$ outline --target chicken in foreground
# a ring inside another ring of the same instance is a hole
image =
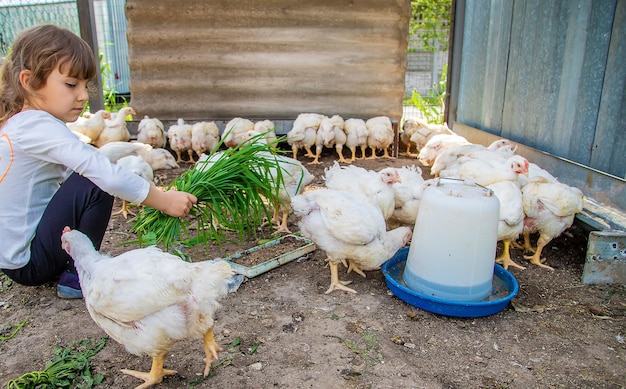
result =
[[[176,371],[162,368],[170,348],[178,341],[193,338],[202,338],[205,355],[203,375],[208,376],[212,361],[218,359],[217,353],[222,350],[213,337],[214,316],[220,305],[218,300],[226,295],[233,272],[228,263],[223,261],[186,262],[153,246],[147,248],[132,250],[115,257],[104,255],[97,252],[89,238],[81,232],[65,227],[61,239],[63,249],[74,259],[87,309],[95,323],[110,336],[125,347],[128,352],[138,356],[149,355],[153,359],[150,373],[124,369],[121,372],[146,381],[136,389],[148,388],[163,381],[164,376],[176,374]]]
[[[545,260],[541,256],[543,248],[551,241],[572,225],[576,214],[583,211],[583,194],[579,189],[559,182],[554,182],[542,176],[536,176],[522,187],[523,210],[525,215],[523,228],[524,246],[526,251],[534,252],[533,256],[524,256],[530,263],[550,270],[554,268],[544,264]],[[530,234],[539,232],[536,250],[532,248],[529,240]]]
[[[387,232],[385,221],[379,208],[371,204],[362,194],[332,189],[318,189],[293,197],[291,203],[294,213],[298,217],[301,234],[312,240],[318,247],[326,252],[331,274],[331,282],[326,294],[337,289],[352,293],[358,293],[345,285],[349,283],[338,279],[338,263],[347,261],[349,265],[348,273],[353,270],[365,277],[363,270],[373,270],[378,268],[387,260],[393,256],[396,251],[410,242],[413,231],[408,227],[400,227]]]
[[[524,217],[522,202],[522,193],[519,185],[515,182],[504,180],[492,184],[486,187],[492,190],[499,201],[500,208],[499,212],[498,231],[498,241],[503,242],[503,249],[502,254],[495,259],[496,263],[501,263],[504,268],[508,270],[509,265],[523,270],[525,268],[512,260],[510,254],[510,245],[522,234]]]
[[[395,196],[393,188],[394,183],[400,183],[401,179],[397,169],[392,167],[385,168],[377,172],[353,165],[341,166],[335,161],[332,167],[325,169],[324,181],[327,187],[331,189],[343,190],[360,193],[366,196],[370,203],[379,207],[385,220],[389,219],[393,214],[395,206]]]
[[[421,169],[415,165],[401,167],[397,169],[400,178],[400,182],[394,182],[392,186],[394,194],[394,209],[392,214],[387,220],[387,224],[389,228],[395,228],[401,226],[414,226],[416,221],[423,192],[428,185],[423,178]]]

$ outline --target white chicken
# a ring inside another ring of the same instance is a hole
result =
[[[287,142],[292,148],[293,158],[297,159],[298,150],[304,148],[306,152],[306,157],[315,158],[315,155],[310,148],[316,143],[316,134],[324,115],[313,113],[300,113],[294,121],[292,128],[287,134]]]
[[[555,183],[559,182],[557,178],[547,171],[536,164],[529,161],[528,176],[519,175],[518,184],[522,187],[526,185],[529,181],[536,177],[542,177],[551,182]]]
[[[187,153],[189,157],[189,163],[194,163],[192,143],[192,125],[185,123],[184,118],[179,118],[176,124],[170,126],[167,131],[170,147],[177,155],[176,163],[186,162],[182,160],[182,153]]]
[[[450,167],[456,163],[461,157],[476,159],[484,158],[489,159],[502,159],[503,161],[515,155],[513,146],[511,142],[505,139],[501,139],[493,142],[487,147],[479,144],[468,144],[448,149],[440,153],[433,162],[430,171],[433,176],[438,177],[441,171]]]
[[[243,141],[242,136],[243,135],[248,132],[254,130],[254,124],[251,120],[239,117],[235,117],[226,124],[222,136],[223,143],[229,148],[234,148],[238,145]]]
[[[576,214],[583,210],[583,194],[579,189],[559,182],[552,182],[544,177],[538,176],[533,178],[522,188],[524,216],[524,225],[523,232],[525,251],[535,252],[532,256],[524,256],[532,264],[552,270],[553,268],[544,264],[545,260],[541,256],[543,248],[551,241],[572,225]],[[530,242],[530,234],[539,232],[539,236],[536,249],[532,248]]]
[[[406,156],[418,156],[416,155],[410,154],[410,149],[412,144],[414,144],[418,153],[433,136],[440,134],[454,134],[450,128],[445,124],[432,124],[420,119],[407,119],[403,125],[403,131],[400,135],[400,140],[407,145]]]
[[[98,253],[89,238],[81,232],[66,227],[61,237],[62,247],[74,260],[87,309],[91,317],[102,330],[126,348],[129,353],[139,356],[147,355],[153,358],[150,373],[124,369],[121,371],[146,382],[137,388],[148,388],[163,381],[164,376],[176,374],[175,370],[163,369],[164,361],[170,348],[178,341],[194,338],[202,338],[205,355],[203,373],[204,377],[208,376],[212,361],[217,359],[218,352],[222,350],[215,341],[213,333],[214,316],[220,305],[218,300],[227,294],[233,271],[228,263],[220,260],[191,263],[183,261],[178,257],[162,251],[154,246],[129,251],[118,256],[112,257]]]
[[[361,151],[361,159],[366,158],[367,140],[369,133],[364,120],[356,118],[349,118],[344,123],[344,129],[346,133],[346,140],[345,145],[351,152],[351,158],[345,162],[350,163],[356,161],[356,150],[358,146]]]
[[[277,140],[277,136],[275,130],[275,125],[273,121],[267,119],[260,121],[254,123],[254,130],[261,134],[264,134],[265,139],[267,144],[275,144]]]
[[[153,149],[150,145],[139,142],[114,141],[105,144],[101,147],[96,149],[98,152],[106,156],[111,163],[115,163],[122,158],[130,155],[134,155],[144,157]]]
[[[99,110],[93,114],[84,115],[88,113],[87,112],[73,122],[66,123],[67,127],[75,133],[80,133],[91,140],[88,142],[82,141],[85,143],[90,143],[97,139],[105,127],[105,120],[110,119],[112,114],[106,110]]]
[[[202,121],[193,124],[191,129],[192,135],[191,134],[192,150],[199,156],[205,152],[211,152],[218,146],[220,137],[219,136],[219,130],[214,121]]]
[[[127,116],[136,114],[135,110],[131,107],[122,107],[117,113],[114,120],[105,120],[105,128],[93,142],[96,147],[102,147],[104,144],[115,141],[123,141],[128,142],[131,137],[130,133],[127,127],[126,120]]]
[[[305,186],[309,185],[315,177],[297,160],[286,156],[278,155],[268,155],[267,157],[273,159],[274,157],[280,168],[283,182],[279,189],[278,197],[282,204],[274,204],[274,213],[273,218],[275,225],[275,232],[291,233],[287,225],[288,217],[291,210],[291,199],[295,196],[301,193]],[[272,176],[276,179],[278,172],[271,169]],[[282,217],[279,216],[281,208],[282,210]]]
[[[346,142],[346,134],[344,130],[344,121],[342,117],[337,115],[330,117],[323,116],[316,134],[316,151],[314,159],[310,164],[319,164],[319,158],[322,152],[323,147],[330,148],[335,148],[340,162],[346,162],[342,153],[343,147]]]
[[[118,160],[116,164],[148,181],[152,185],[154,185],[154,173],[149,163],[145,161],[143,157],[135,155],[129,155]],[[120,214],[126,219],[129,214],[134,215],[136,214],[128,209],[127,201],[122,199],[122,207],[119,211],[112,213],[111,217]]]
[[[415,165],[401,167],[397,169],[400,178],[400,182],[396,182],[392,186],[394,193],[394,209],[392,214],[387,221],[388,228],[395,228],[399,226],[412,226],[415,224],[423,192],[425,188],[425,181],[422,176],[422,172],[420,168]]]
[[[350,282],[339,281],[338,274],[338,263],[347,261],[349,265],[348,271],[353,270],[365,277],[363,270],[373,270],[378,268],[387,260],[393,256],[396,251],[410,242],[413,231],[408,227],[401,227],[387,232],[385,222],[379,209],[375,206],[371,205],[365,197],[358,193],[329,189],[318,189],[296,196],[292,200],[292,207],[299,220],[299,225],[302,235],[310,239],[321,249],[326,252],[331,274],[331,282],[326,294],[338,289],[348,292],[357,293],[354,289],[344,286]]]
[[[450,178],[457,178],[465,180],[469,180],[483,186],[487,186],[497,182],[505,180],[512,181],[517,183],[519,175],[528,175],[528,161],[523,157],[519,155],[515,155],[507,159],[502,159],[501,155],[493,158],[486,158],[483,156],[480,158],[462,157],[457,160],[456,163],[441,171],[439,176]]]
[[[487,186],[494,194],[498,199],[500,205],[498,227],[498,241],[503,242],[503,249],[502,254],[495,259],[496,263],[501,263],[506,270],[510,265],[522,269],[526,269],[511,260],[510,249],[511,244],[522,234],[523,228],[524,215],[522,203],[522,193],[518,183],[511,181],[501,181]]]
[[[158,170],[171,169],[175,169],[180,168],[170,151],[164,148],[153,148],[144,155],[141,155],[144,159],[151,167],[153,171]]]
[[[418,159],[421,164],[425,166],[431,166],[437,157],[446,150],[455,148],[460,146],[472,144],[465,138],[456,134],[437,134],[427,141],[427,143],[420,150],[418,154]]]
[[[385,220],[389,219],[393,213],[395,206],[393,184],[402,182],[397,169],[392,167],[385,168],[377,172],[352,165],[340,166],[336,161],[332,167],[326,168],[324,178],[326,186],[330,189],[342,190],[355,192],[363,194],[371,203],[379,208]]]
[[[71,130],[74,135],[82,142],[86,144],[90,144],[92,143],[92,139],[85,135],[79,132]]]
[[[157,118],[151,118],[147,115],[138,123],[137,134],[137,141],[150,145],[155,148],[161,148],[166,147],[167,141],[164,124]]]
[[[394,144],[395,135],[390,117],[385,116],[379,116],[368,119],[366,122],[366,126],[368,130],[368,138],[367,143],[372,152],[371,156],[367,158],[373,159],[377,158],[376,151],[379,150],[383,150],[383,158],[392,158],[389,154],[389,147]]]

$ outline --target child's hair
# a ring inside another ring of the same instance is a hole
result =
[[[95,78],[97,69],[94,54],[86,42],[69,30],[50,24],[29,27],[18,34],[2,66],[0,73],[0,127],[2,127],[10,117],[21,111],[29,96],[29,91],[22,86],[19,79],[20,72],[26,69],[32,71],[29,86],[31,90],[35,91],[44,87],[48,76],[58,67],[64,71],[69,76],[84,80],[91,80]]]

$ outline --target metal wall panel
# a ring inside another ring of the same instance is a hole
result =
[[[410,0],[328,0],[311,2],[295,0],[178,1],[168,0],[128,0],[126,4],[128,27],[131,102],[139,116],[148,115],[166,119],[184,118],[189,119],[227,119],[237,116],[252,118],[293,119],[301,112],[313,112],[363,118],[384,115],[400,120],[402,114],[410,8]]]
[[[458,2],[464,7],[462,48],[457,102],[451,118],[456,121],[584,165],[621,178],[626,177],[626,70],[623,65],[626,61],[626,16],[626,0],[469,0]]]

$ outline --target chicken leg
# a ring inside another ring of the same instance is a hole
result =
[[[536,251],[532,246],[530,243],[530,233],[524,231],[523,236],[523,245],[522,245],[515,241],[514,241],[510,244],[515,248],[523,249],[525,253],[526,252],[530,252],[534,253]]]
[[[537,242],[537,248],[532,256],[524,256],[525,259],[528,259],[530,263],[540,267],[545,268],[551,270],[555,270],[551,267],[542,263],[546,261],[546,259],[541,257],[541,253],[543,249],[552,239],[547,239],[543,236],[540,236]]]
[[[176,371],[167,369],[163,369],[164,361],[167,353],[165,352],[153,357],[152,365],[151,369],[149,373],[132,370],[124,369],[121,370],[122,373],[132,376],[145,381],[144,383],[136,387],[135,389],[144,389],[160,383],[163,381],[164,376],[169,375],[173,375],[177,373]]]
[[[338,278],[338,263],[328,260],[331,273],[331,283],[328,289],[324,294],[328,294],[336,289],[340,289],[346,291],[346,292],[357,293],[356,291],[352,289],[345,286],[352,281],[340,281]]]
[[[511,240],[503,240],[503,251],[501,255],[495,259],[495,262],[503,265],[504,268],[508,270],[508,266],[511,265],[524,271],[525,267],[519,265],[512,260],[510,256],[510,250]]]
[[[112,212],[111,216],[121,215],[120,214],[126,219],[128,218],[128,214],[133,215],[131,216],[136,216],[136,214],[129,209],[128,206],[127,202],[126,200],[122,200],[122,206],[120,210],[113,213]]]
[[[366,275],[363,271],[355,262],[350,259],[348,259],[348,267],[347,271],[348,275],[351,271],[355,271],[358,275],[359,274],[365,278],[366,278]]]
[[[339,162],[348,163],[350,162],[346,160],[343,155],[343,146],[341,145],[336,145],[335,148],[339,158]]]
[[[287,222],[289,214],[289,210],[283,206],[279,205],[275,209],[273,219],[275,224],[277,224],[274,228],[276,233],[282,232],[290,234],[292,232],[288,229]],[[279,217],[279,211],[282,207],[282,215],[283,216]]]
[[[218,352],[223,350],[215,341],[213,331],[213,327],[210,327],[205,333],[203,338],[204,342],[205,359],[204,360],[205,364],[205,368],[203,373],[204,377],[207,377],[210,371],[211,365],[213,360],[218,360]]]

